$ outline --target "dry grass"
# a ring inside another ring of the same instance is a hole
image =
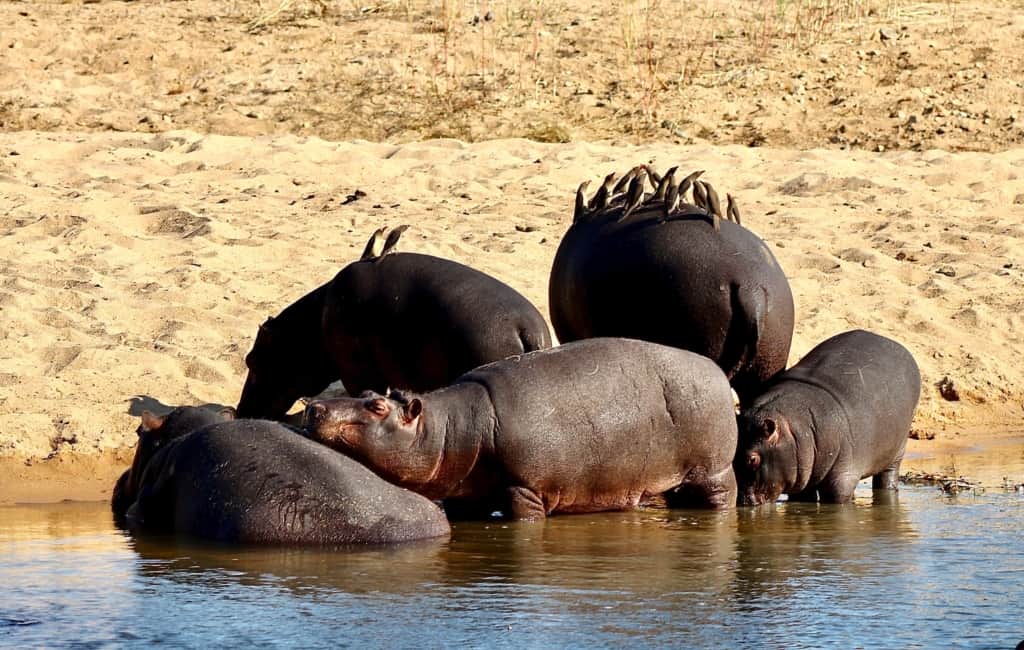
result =
[[[403,80],[402,95],[410,100],[379,138],[413,130],[421,137],[455,137],[469,139],[513,134],[558,143],[574,137],[574,119],[559,112],[544,111],[543,107],[578,102],[577,120],[594,120],[601,129],[639,135],[662,134],[686,139],[686,115],[679,112],[694,85],[712,86],[731,83],[753,73],[776,49],[806,49],[870,19],[890,18],[898,9],[901,0],[764,0],[744,6],[716,0],[681,3],[670,0],[627,0],[616,3],[594,3],[589,11],[573,11],[569,3],[544,0],[276,0],[269,6],[258,0],[248,25],[249,30],[272,30],[312,17],[328,21],[385,20],[379,28],[412,30],[402,49],[390,52],[379,68],[355,81],[350,112],[364,111],[366,98],[386,96]],[[595,64],[592,74],[566,74],[564,64],[570,59],[598,59],[584,44],[601,42],[600,63],[615,62],[615,75]],[[487,119],[511,107],[521,107],[521,121],[511,133],[508,125],[497,125],[498,133],[486,126]],[[693,135],[704,137],[711,135],[707,128],[698,128]],[[587,111],[615,104],[614,111]]]
[[[135,73],[134,81],[151,100],[143,114],[117,116],[99,106],[49,107],[13,94],[0,103],[0,129],[59,127],[63,112],[82,114],[77,127],[162,130],[173,122],[219,132],[316,134],[326,138],[406,141],[448,136],[470,141],[518,136],[557,142],[567,139],[731,143],[787,147],[1000,149],[1022,141],[1019,76],[1022,55],[1008,44],[1020,41],[1009,19],[989,20],[995,10],[975,4],[889,0],[752,0],[743,4],[718,0],[622,0],[613,4],[596,0],[237,0],[207,5],[194,3],[134,4],[129,15],[116,3],[100,3],[84,19],[113,21],[114,29],[91,32],[82,55],[30,73],[37,76]],[[157,21],[173,41],[157,47],[142,41],[124,19]],[[43,2],[26,17],[8,7],[8,16],[23,27],[38,16],[51,23],[69,19],[69,11]],[[13,49],[12,70],[34,70],[40,57]],[[962,47],[963,38],[986,47]],[[1002,56],[979,56],[982,49]]]

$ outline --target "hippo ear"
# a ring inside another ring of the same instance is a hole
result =
[[[157,416],[148,410],[144,410],[141,416],[141,424],[138,430],[140,434],[143,433],[155,431],[161,428],[165,422],[166,416]]]
[[[405,424],[409,424],[415,421],[422,413],[422,403],[420,399],[416,398],[413,398],[405,404],[403,414],[403,420]]]
[[[765,441],[768,446],[773,446],[778,443],[779,435],[779,431],[776,422],[770,418],[764,420],[764,431],[767,436]]]
[[[261,342],[265,343],[269,342],[272,333],[271,326],[273,321],[273,317],[268,317],[267,320],[260,324],[258,328],[257,337]]]
[[[232,407],[225,407],[218,412],[218,415],[222,421],[231,421],[236,419],[237,415],[236,410]]]

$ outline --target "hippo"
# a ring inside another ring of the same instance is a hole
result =
[[[648,166],[639,166],[615,183],[615,174],[610,175],[588,203],[585,193],[588,182],[578,188],[573,222],[557,249],[549,280],[550,315],[555,334],[561,342],[604,336],[635,338],[686,349],[708,357],[719,364],[744,402],[768,379],[786,367],[794,328],[794,300],[785,274],[769,248],[759,237],[742,225],[737,201],[729,194],[725,211],[713,186],[698,179],[702,170],[679,180],[673,167],[663,177]],[[694,205],[681,201],[692,187]],[[645,192],[648,179],[655,186],[654,192]]]
[[[384,240],[384,228],[374,232],[360,260],[347,265],[333,279],[303,297],[260,326],[254,344],[245,361],[249,371],[237,406],[238,416],[282,419],[298,397],[318,394],[332,382],[340,379],[350,396],[366,390],[384,391],[392,387],[424,392],[447,385],[472,368],[516,354],[547,348],[552,344],[549,329],[542,315],[523,295],[493,277],[453,261],[422,254],[393,252],[405,225],[392,230]]]
[[[361,397],[313,401],[306,407],[303,425],[310,437],[354,457],[388,480],[433,499],[441,499],[460,516],[484,515],[498,510],[515,519],[540,520],[551,514],[631,509],[663,493],[668,504],[721,508],[735,505],[736,488],[732,465],[737,437],[732,391],[723,373],[712,361],[690,352],[643,341],[597,337],[512,357],[477,368],[461,376],[450,386],[424,394],[366,392]]]
[[[356,461],[305,438],[281,423],[263,420],[234,420],[193,407],[179,407],[162,418],[144,412],[135,457],[131,468],[119,479],[112,500],[115,520],[136,532],[174,533],[210,540],[251,544],[340,546],[396,543],[447,536],[451,529],[440,507],[421,496],[384,481]]]
[[[738,418],[739,442],[735,463],[741,506],[773,502],[784,492],[792,500],[843,503],[851,501],[858,481],[871,475],[874,490],[897,490],[899,468],[920,393],[921,381],[918,366],[909,351],[894,340],[863,330],[853,330],[833,336],[812,349],[800,362],[771,381],[766,390],[745,407]]]

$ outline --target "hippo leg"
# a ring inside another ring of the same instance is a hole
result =
[[[487,519],[491,518],[492,513],[501,510],[501,505],[488,502],[471,501],[463,499],[445,499],[442,503],[445,514],[449,521],[466,521]]]
[[[818,502],[818,491],[817,486],[800,492],[788,494],[788,500],[792,502]]]
[[[853,500],[855,489],[859,479],[856,475],[846,473],[842,473],[835,476],[818,486],[820,496],[822,503],[848,503]]]
[[[696,468],[689,473],[683,483],[663,494],[668,508],[705,508],[722,509],[735,506],[737,502],[737,485],[734,472],[731,466],[714,475],[708,476],[703,468]]]
[[[508,488],[509,508],[512,518],[519,520],[537,521],[546,519],[546,508],[539,494],[528,488],[517,486]]]
[[[898,490],[899,470],[905,450],[906,443],[904,443],[897,456],[893,462],[885,469],[872,477],[872,486],[873,490]]]

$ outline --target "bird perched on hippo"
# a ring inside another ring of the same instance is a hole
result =
[[[356,458],[386,479],[465,513],[488,514],[497,510],[517,519],[542,519],[550,514],[629,509],[663,492],[669,504],[722,508],[735,506],[736,494],[732,463],[737,439],[732,390],[722,372],[712,360],[687,351],[639,340],[595,338],[508,358],[474,369],[449,386],[426,394],[366,393],[362,397],[315,401],[306,406],[304,425],[310,437]]]
[[[542,315],[524,296],[495,278],[453,261],[416,253],[394,252],[405,225],[386,234],[382,227],[372,235],[360,259],[347,265],[333,278],[261,325],[246,361],[248,373],[237,408],[239,417],[282,419],[298,397],[315,395],[340,378],[349,394],[392,387],[421,391],[442,387],[474,367],[515,354],[551,347],[550,331]]]
[[[445,536],[451,531],[443,512],[429,500],[384,481],[357,462],[305,438],[280,423],[262,420],[233,420],[230,413],[219,414],[195,407],[178,407],[162,418],[144,412],[133,464],[117,481],[111,503],[116,521],[137,532],[175,533],[217,541],[260,544],[333,545],[389,544]]]
[[[891,339],[862,330],[853,330],[831,337],[814,348],[795,365],[771,381],[769,386],[745,407],[739,417],[739,442],[735,463],[741,506],[775,501],[784,492],[792,500],[842,503],[852,500],[857,482],[871,475],[875,490],[897,490],[898,473],[920,392],[921,382],[918,366],[908,350]]]
[[[610,174],[588,202],[585,192],[589,183],[583,183],[577,192],[573,222],[564,236],[555,255],[549,282],[550,315],[555,332],[561,342],[604,336],[637,338],[681,348],[709,357],[720,365],[743,401],[755,394],[762,383],[786,367],[794,326],[794,300],[784,272],[766,244],[743,225],[735,198],[728,196],[725,209],[714,187],[700,179],[701,170],[680,178],[675,167],[662,176],[647,166],[638,166],[616,181],[616,174]],[[685,202],[687,192],[692,190],[693,205]]]

